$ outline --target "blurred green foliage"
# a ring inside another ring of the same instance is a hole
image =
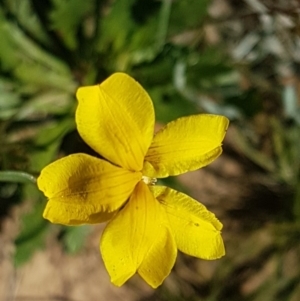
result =
[[[239,300],[288,300],[295,301],[299,297],[300,265],[298,258],[298,272],[287,278],[281,269],[285,258],[291,253],[299,254],[300,220],[300,150],[299,68],[300,38],[299,6],[292,1],[228,0],[221,1],[197,0],[114,0],[62,0],[1,0],[0,8],[0,217],[5,217],[13,204],[25,203],[31,209],[21,214],[22,226],[15,243],[16,247],[15,262],[19,264],[26,262],[37,248],[43,247],[48,232],[57,235],[68,252],[77,252],[84,245],[84,239],[89,232],[87,227],[64,228],[51,225],[41,218],[45,199],[34,185],[34,179],[43,167],[60,156],[77,151],[91,152],[77,135],[74,117],[76,101],[74,96],[77,86],[93,84],[101,81],[115,71],[125,71],[137,79],[145,88],[153,99],[158,121],[165,123],[180,116],[201,112],[223,114],[231,118],[231,139],[234,143],[224,147],[233,157],[246,159],[257,173],[268,179],[265,184],[269,190],[272,185],[283,187],[290,193],[283,201],[285,209],[280,217],[273,220],[260,230],[273,237],[269,243],[255,246],[260,229],[254,229],[250,236],[246,233],[240,240],[239,247],[234,252],[234,238],[228,244],[228,255],[219,267],[211,282],[198,287],[192,283],[181,283],[182,294],[174,295],[163,286],[155,295],[159,300]],[[270,261],[276,265],[278,271],[246,296],[242,294],[243,283]],[[184,290],[187,286],[192,294],[185,295]]]

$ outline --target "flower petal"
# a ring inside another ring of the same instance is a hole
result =
[[[140,171],[142,168],[144,157],[152,141],[154,128],[154,111],[152,102],[149,96],[139,83],[129,76],[123,73],[115,73],[99,85],[79,88],[77,92],[77,96],[79,104],[76,114],[76,120],[79,133],[86,143],[97,152],[108,160],[117,165],[130,170]]]
[[[222,150],[221,145],[225,135],[229,122],[226,117],[214,115],[202,114],[180,118],[168,124],[156,134],[145,158],[143,170],[143,174],[149,177],[163,177],[172,176],[195,170],[207,165],[217,158],[221,154]]]
[[[141,178],[141,172],[130,172],[115,166],[108,162],[85,154],[74,154],[58,160],[45,167],[42,171],[38,179],[38,186],[49,200],[44,211],[44,217],[54,223],[70,225],[74,225],[86,223],[99,223],[111,218],[114,212],[124,204],[131,194],[136,184]]]
[[[153,287],[160,285],[164,279],[170,272],[174,264],[176,256],[176,245],[168,227],[165,213],[160,204],[154,198],[147,185],[141,181],[136,187],[129,201],[108,224],[104,231],[101,239],[100,248],[104,262],[112,281],[115,285],[120,286],[126,282],[131,276],[137,272],[142,276],[147,283]]]
[[[156,234],[156,239],[138,269],[138,273],[151,287],[156,288],[161,285],[164,280],[170,273],[175,263],[177,255],[177,248],[174,236],[170,229],[167,227],[161,227]]]
[[[222,225],[215,216],[215,215],[206,209],[206,207],[195,200],[184,194],[163,186],[156,186],[151,188],[158,201],[163,205],[167,213],[172,230],[173,230],[178,249],[183,252],[189,255],[208,260],[215,259],[222,257],[225,253],[223,241],[220,232]]]

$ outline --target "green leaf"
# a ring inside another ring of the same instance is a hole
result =
[[[0,56],[0,60],[1,64],[0,66],[2,70],[7,71],[12,69],[18,64],[19,60],[17,55],[18,51],[18,50],[14,49],[9,32],[10,32],[10,29],[8,23],[5,19],[1,10],[0,11],[0,33],[1,39]]]
[[[74,94],[76,89],[76,85],[72,80],[71,76],[62,75],[51,69],[46,68],[41,65],[37,64],[33,62],[26,62],[24,61],[17,66],[14,70],[14,74],[17,79],[28,85],[32,87],[36,87],[37,90],[50,89],[48,88],[61,90],[70,93]],[[30,70],[30,72],[27,71]]]
[[[146,64],[142,64],[138,66],[133,69],[133,74],[134,78],[138,79],[146,89],[148,91],[149,88],[154,88],[158,86],[169,85],[173,75],[174,59],[169,52],[168,56],[161,56],[154,61]]]
[[[40,149],[39,148],[35,148],[31,150],[30,157],[30,170],[34,171],[35,172],[40,172],[42,168],[43,168],[48,164],[52,162],[56,155],[60,144],[60,140],[57,140],[52,143]]]
[[[44,68],[49,71],[59,74],[63,77],[71,77],[70,71],[66,65],[57,58],[53,56],[45,51],[28,37],[15,25],[6,20],[0,13],[0,30],[1,36],[0,59],[2,53],[4,57],[10,61],[9,67],[14,67],[20,63],[23,62],[31,63],[32,65],[39,64],[40,68]],[[6,61],[4,61],[4,62],[6,66]],[[42,74],[45,76],[48,74]]]
[[[44,146],[46,146],[52,143],[57,143],[58,140],[60,144],[61,139],[69,132],[75,128],[75,122],[73,118],[65,118],[58,122],[47,124],[39,133],[36,137],[35,141],[35,145],[39,147]]]
[[[186,0],[184,1],[173,1],[173,6],[172,4],[170,19],[169,34],[175,34],[180,32],[184,30],[196,28],[202,25],[204,18],[207,14],[207,10],[208,6],[211,2],[210,0]]]
[[[124,0],[122,1],[115,1],[111,7],[109,13],[103,18],[99,21],[101,30],[99,34],[98,43],[98,48],[101,52],[105,52],[112,51],[113,53],[117,53],[122,50],[125,50],[127,45],[130,40],[130,36],[135,29],[136,29],[136,25],[131,16],[130,9],[133,2],[132,0]]]
[[[74,108],[75,104],[74,96],[69,93],[59,91],[51,90],[37,95],[31,99],[23,102],[23,105],[20,107],[18,112],[14,118],[16,120],[33,119],[40,119],[48,115],[57,115],[66,114]]]
[[[1,183],[0,187],[0,203],[4,198],[4,202],[8,201],[7,200],[7,199],[12,198],[10,202],[10,205],[13,205],[19,202],[19,197],[17,196],[19,185],[11,182],[12,183]],[[0,206],[2,212],[3,212],[3,208],[4,207]],[[9,182],[8,180],[7,182]],[[1,182],[1,179],[0,181]]]
[[[69,48],[74,50],[77,46],[77,36],[78,28],[82,23],[84,18],[91,9],[93,1],[71,0],[52,0],[54,7],[50,14],[50,19],[52,23],[52,28],[58,31],[63,38],[64,42]]]
[[[63,242],[66,249],[68,253],[74,253],[72,254],[79,252],[83,247],[87,236],[90,232],[90,227],[88,226],[78,226],[74,227],[67,227],[65,228],[65,232],[63,236]]]
[[[21,230],[15,241],[16,250],[15,255],[15,264],[18,266],[24,263],[29,260],[35,251],[43,247],[44,245],[46,235],[45,235],[49,225],[47,221],[42,218],[42,213],[44,209],[45,205],[43,201],[44,199],[40,193],[35,186],[26,186],[24,192],[25,200],[29,195],[31,200],[33,200],[30,211],[26,213],[21,216]]]
[[[162,50],[167,41],[167,35],[169,23],[169,19],[171,7],[172,2],[168,0],[164,0],[160,6],[160,10],[156,13],[148,18],[144,23],[139,25],[133,33],[130,41],[128,41],[128,47],[131,51],[131,62],[133,65],[138,64],[145,62],[151,62]]]
[[[6,6],[8,10],[9,8],[10,13],[14,15],[21,27],[25,29],[29,33],[37,39],[41,41],[46,44],[48,44],[48,39],[47,35],[43,29],[41,25],[40,21],[34,11],[31,4],[31,0],[21,0],[23,1],[15,0],[6,0]]]
[[[20,97],[16,91],[15,86],[12,82],[7,81],[0,78],[0,96],[1,94],[0,101],[0,119],[5,120],[9,119],[10,118],[14,115],[16,114],[18,107],[19,106],[21,102],[21,98]]]
[[[173,120],[180,117],[188,115],[194,114],[197,110],[194,104],[186,101],[186,99],[182,98],[175,89],[171,86],[164,86],[160,87],[156,87],[148,90],[149,93],[153,101],[155,109],[157,121],[158,120],[165,123]]]
[[[13,84],[9,82],[2,79],[0,79],[0,96],[1,94],[0,101],[0,114],[2,113],[1,111],[7,109],[13,108],[18,106],[21,102],[21,100],[18,94],[14,91],[15,89]]]
[[[126,49],[129,53],[128,54],[129,58],[128,59],[131,65],[134,65],[146,62],[151,62],[161,50],[161,41],[158,41],[157,35],[158,27],[157,16],[154,16],[147,21],[143,26],[139,26],[132,34],[131,38],[128,40],[128,44]]]
[[[238,73],[229,66],[229,61],[220,50],[221,49],[209,47],[200,53],[194,52],[189,53],[186,59],[187,71],[187,79],[188,83],[199,86],[203,88],[209,86],[212,92],[212,87],[217,85],[219,86],[231,83],[237,85],[239,79],[237,76],[233,77],[230,76],[230,73],[234,72],[235,74]]]
[[[298,101],[297,93],[297,89],[295,85],[287,85],[283,87],[283,93],[282,98],[284,113],[286,117],[291,118],[295,118],[297,115],[297,111],[299,106]]]

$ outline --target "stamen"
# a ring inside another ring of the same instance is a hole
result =
[[[158,181],[157,180],[156,178],[151,178],[146,176],[142,176],[142,180],[143,180],[145,184],[150,185],[156,185],[154,184]]]

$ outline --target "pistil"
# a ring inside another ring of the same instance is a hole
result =
[[[143,180],[145,184],[153,186],[157,181],[157,179],[155,178],[151,178],[146,176],[142,176],[142,182]]]

